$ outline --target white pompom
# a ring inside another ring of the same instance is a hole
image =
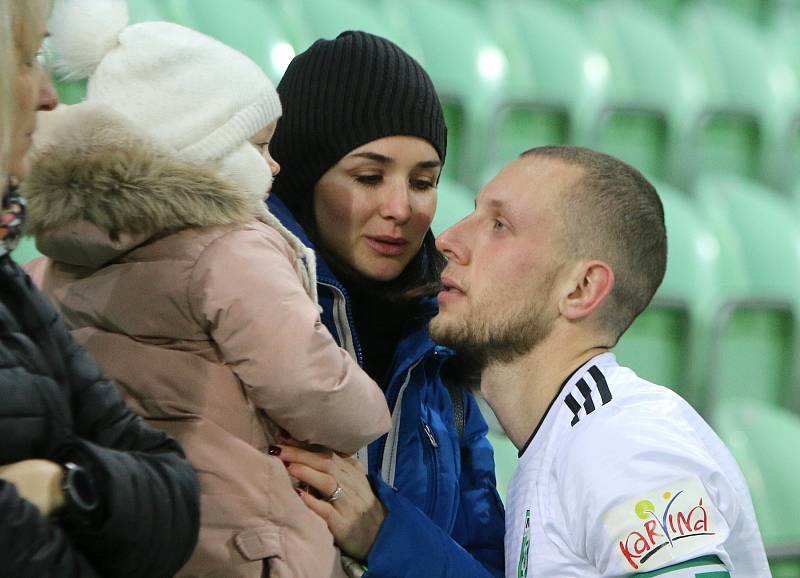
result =
[[[53,63],[56,74],[65,79],[82,79],[90,76],[107,53],[119,43],[119,35],[128,24],[128,9],[127,0],[56,0],[49,23],[50,43],[54,59]]]

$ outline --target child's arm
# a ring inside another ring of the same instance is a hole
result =
[[[193,272],[190,294],[194,315],[203,323],[219,348],[221,356],[242,381],[246,395],[276,423],[300,441],[323,445],[340,452],[352,453],[389,430],[390,419],[385,399],[381,390],[336,343],[320,320],[319,311],[304,289],[294,265],[295,257],[286,241],[274,230],[260,224],[228,233],[209,246],[198,261]]]

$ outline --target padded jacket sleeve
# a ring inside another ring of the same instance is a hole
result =
[[[73,578],[99,578],[99,575],[82,553],[75,548],[66,533],[43,516],[34,505],[19,496],[14,485],[4,480],[0,480],[0,510],[3,522],[0,526],[0,559],[3,563],[3,574],[20,578],[40,578],[46,576],[67,576]]]
[[[74,460],[89,468],[95,477],[101,499],[103,518],[93,527],[68,530],[71,541],[89,559],[100,575],[155,578],[172,576],[188,559],[196,544],[199,528],[199,488],[195,472],[177,443],[171,437],[147,424],[127,407],[114,384],[103,377],[90,355],[74,341],[61,320],[53,311],[49,334],[66,360],[66,370],[71,390],[70,403],[74,432],[70,442],[54,450],[56,461]]]
[[[452,536],[448,535],[409,501],[378,477],[372,480],[377,494],[387,510],[387,515],[367,559],[367,578],[409,578],[421,576],[435,576],[443,578],[495,578],[504,576],[504,510],[495,486],[493,451],[486,436],[488,429],[472,395],[465,395],[465,428],[461,450],[460,505]]]
[[[387,431],[391,422],[385,398],[377,385],[335,341],[321,321],[318,308],[306,293],[288,243],[274,230],[262,223],[249,228],[231,231],[210,245],[198,261],[193,276],[192,288],[194,315],[207,325],[226,362],[241,380],[250,399],[275,422],[300,441],[323,445],[343,453],[353,453]]]

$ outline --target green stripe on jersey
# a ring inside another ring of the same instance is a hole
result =
[[[730,574],[725,569],[724,565],[717,555],[708,555],[663,568],[643,573],[632,574],[632,578],[653,578],[659,576],[678,578],[730,578]]]

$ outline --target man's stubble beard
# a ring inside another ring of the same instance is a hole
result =
[[[556,312],[548,313],[544,310],[544,301],[532,301],[515,307],[511,307],[493,315],[490,307],[476,303],[466,316],[447,322],[444,317],[435,316],[430,325],[430,334],[434,341],[452,348],[462,357],[473,363],[481,370],[493,363],[509,363],[528,353],[550,334],[556,319]],[[543,296],[547,297],[550,291],[545,291]]]

